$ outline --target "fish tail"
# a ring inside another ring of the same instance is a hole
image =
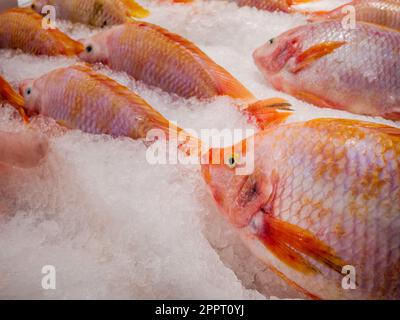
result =
[[[83,44],[75,40],[74,40],[59,30],[57,29],[49,29],[49,32],[51,32],[52,36],[62,44],[62,54],[69,56],[72,56],[77,55],[83,51],[84,51],[84,48]]]
[[[268,126],[285,121],[293,112],[290,107],[290,103],[284,99],[278,98],[272,98],[270,99],[260,100],[247,105],[243,112],[255,120],[260,129],[264,129]]]
[[[133,0],[123,0],[123,2],[129,10],[130,15],[135,18],[144,18],[150,15],[150,14],[149,10],[148,10],[140,5],[140,4]]]
[[[200,160],[202,156],[202,153],[204,145],[200,139],[193,135],[189,133],[183,129],[173,125],[171,122],[169,125],[169,134],[168,139],[170,139],[174,136],[177,137],[177,146],[178,150],[182,152],[185,156],[195,157]]]
[[[1,99],[6,101],[12,105],[20,114],[25,123],[29,123],[29,119],[25,111],[24,104],[24,100],[22,96],[12,88],[10,84],[3,78],[0,75],[0,97]]]

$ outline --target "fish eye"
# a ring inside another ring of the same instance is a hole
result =
[[[269,40],[269,44],[273,44],[274,40],[274,38],[272,38]]]
[[[238,163],[239,155],[237,154],[233,154],[229,156],[226,161],[226,165],[231,169],[235,168]]]
[[[87,45],[85,49],[87,53],[91,53],[93,50],[93,46],[92,45],[88,45],[88,47]]]
[[[35,10],[36,8],[36,6],[33,2],[31,5],[31,9]]]
[[[32,92],[32,87],[31,89],[30,87],[26,89],[25,93],[28,97]]]

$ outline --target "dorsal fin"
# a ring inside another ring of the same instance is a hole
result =
[[[343,125],[347,125],[352,127],[356,127],[365,129],[370,130],[373,132],[382,133],[393,137],[400,138],[400,128],[398,128],[387,125],[376,123],[364,121],[349,119],[326,118],[318,118],[320,119],[315,119],[308,121],[309,123],[314,122],[335,122]]]
[[[203,51],[190,41],[165,29],[153,24],[144,22],[133,22],[139,25],[153,29],[172,41],[178,44],[190,52],[193,57],[207,70],[214,81],[220,95],[227,95],[233,98],[247,100],[255,100],[254,95],[250,92],[236,79],[226,70],[210,59]]]

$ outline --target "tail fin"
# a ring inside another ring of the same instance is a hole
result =
[[[292,113],[291,105],[285,100],[280,98],[272,98],[258,101],[254,103],[249,104],[243,111],[251,117],[255,119],[258,126],[262,130],[271,125],[272,124],[279,123],[285,121]]]
[[[17,109],[25,123],[29,123],[29,119],[27,115],[26,114],[24,107],[24,100],[22,96],[12,88],[10,84],[4,79],[0,76],[0,97],[1,99],[6,101],[11,104],[11,105]]]
[[[149,16],[150,12],[146,9],[140,5],[140,4],[133,0],[123,0],[124,4],[126,5],[129,10],[132,17],[139,18],[145,18],[145,17]]]

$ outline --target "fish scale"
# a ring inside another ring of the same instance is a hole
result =
[[[221,211],[239,231],[251,250],[271,268],[284,276],[308,295],[327,299],[346,298],[400,299],[399,283],[400,274],[393,271],[400,269],[400,129],[354,120],[330,119],[316,119],[312,121],[275,125],[255,135],[255,149],[254,172],[248,176],[235,175],[235,169],[224,164],[202,164],[202,172]],[[344,290],[341,286],[344,275],[340,272],[345,265],[355,266],[357,290]],[[211,149],[210,154],[220,155],[220,149]],[[233,150],[228,148],[223,153],[228,156]],[[249,181],[255,181],[256,189]]]

